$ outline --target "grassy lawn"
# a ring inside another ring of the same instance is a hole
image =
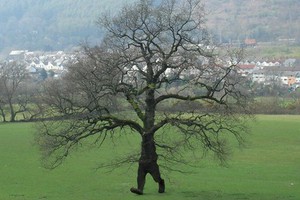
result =
[[[255,57],[262,58],[276,58],[278,59],[283,57],[286,58],[300,58],[300,47],[298,46],[283,45],[281,46],[260,46],[250,49],[252,48],[249,48],[247,49],[248,55],[254,55]]]
[[[150,177],[147,182],[144,196],[137,196],[130,193],[129,188],[136,185],[136,164],[130,168],[126,167],[110,172],[103,170],[95,170],[99,161],[108,159],[113,154],[121,154],[131,148],[138,148],[138,137],[127,135],[115,146],[109,143],[99,149],[91,149],[85,148],[80,152],[76,152],[61,166],[54,170],[50,171],[41,167],[40,158],[37,147],[33,145],[33,131],[32,124],[27,123],[5,124],[0,124],[0,200],[37,200],[41,199],[50,200],[115,200],[138,199],[149,200],[153,199],[174,200],[186,199],[191,200],[212,200],[216,199],[227,200],[241,199],[258,200],[295,200],[300,199],[300,116],[258,116],[257,121],[250,124],[253,128],[252,134],[248,136],[248,142],[247,147],[241,150],[236,148],[227,168],[221,167],[208,159],[203,161],[198,169],[194,169],[194,173],[188,174],[173,173],[169,174],[165,194],[158,194],[156,185]]]

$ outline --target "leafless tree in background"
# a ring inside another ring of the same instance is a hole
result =
[[[205,28],[205,14],[201,0],[164,0],[159,3],[155,1],[142,0],[135,4],[124,7],[117,16],[106,15],[98,20],[98,24],[107,31],[106,36],[98,47],[84,47],[84,55],[74,64],[69,67],[68,72],[62,80],[48,82],[44,89],[44,104],[49,107],[44,116],[48,118],[40,124],[36,139],[50,167],[55,167],[61,163],[71,150],[87,138],[93,138],[100,143],[117,132],[122,136],[122,129],[129,129],[141,136],[141,152],[135,152],[138,157],[132,156],[127,157],[113,164],[117,165],[126,162],[138,161],[139,165],[138,174],[138,188],[131,188],[132,193],[143,194],[146,173],[150,173],[159,185],[159,192],[164,192],[164,182],[160,175],[158,160],[161,166],[168,167],[181,163],[188,163],[189,159],[184,157],[184,153],[188,150],[201,149],[205,152],[213,152],[222,162],[226,159],[228,147],[226,142],[228,137],[233,136],[239,143],[243,143],[243,135],[246,131],[245,120],[249,114],[248,105],[248,97],[241,87],[243,79],[236,74],[235,68],[241,58],[241,53],[238,49],[228,54],[213,46]],[[174,103],[188,104],[192,102],[201,105],[201,109],[192,108],[185,111],[174,109],[157,109],[167,107],[171,108]]]
[[[9,115],[9,121],[13,122],[16,121],[16,117],[18,114],[26,112],[30,102],[31,95],[28,92],[32,89],[28,89],[29,77],[27,72],[26,67],[23,63],[13,62],[4,62],[0,64],[0,110],[2,118],[4,122],[8,120]]]

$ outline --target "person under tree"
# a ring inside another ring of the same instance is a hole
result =
[[[164,179],[162,179],[160,174],[159,167],[157,163],[158,156],[156,152],[155,141],[154,143],[153,136],[152,138],[150,133],[150,135],[145,134],[143,137],[142,144],[141,143],[142,152],[139,161],[138,173],[137,182],[137,188],[132,187],[130,190],[131,192],[140,195],[144,194],[143,193],[144,186],[145,184],[146,176],[148,173],[151,175],[155,182],[157,182],[159,186],[159,188],[158,192],[160,193],[164,193],[165,191],[165,186]]]

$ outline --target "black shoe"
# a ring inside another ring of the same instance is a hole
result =
[[[159,188],[158,192],[160,193],[164,193],[165,191],[165,184],[163,178],[159,183]]]
[[[131,188],[130,190],[131,192],[139,195],[143,195],[143,192],[139,189],[135,188]]]

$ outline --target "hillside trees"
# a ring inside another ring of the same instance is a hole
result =
[[[113,9],[118,10],[125,1],[107,0],[98,1],[96,0],[91,0],[88,2],[67,0],[63,1],[57,0],[41,1],[23,0],[22,2],[15,0],[0,2],[0,47],[1,51],[6,49],[10,50],[13,48],[36,50],[43,50],[47,51],[67,49],[76,45],[83,40],[87,39],[96,40],[97,36],[95,26],[95,20],[99,15],[99,11],[103,11],[107,9]],[[134,0],[125,0],[129,2]]]
[[[69,154],[73,150],[87,138],[95,139],[96,143],[102,144],[107,138],[113,138],[118,133],[122,136],[128,129],[139,135],[141,142],[140,150],[120,160],[113,161],[109,166],[118,166],[127,162],[138,162],[137,182],[138,188],[131,188],[132,193],[143,194],[146,174],[150,173],[159,186],[159,193],[165,192],[164,180],[161,178],[159,165],[170,169],[179,164],[188,164],[191,157],[184,157],[185,152],[189,150],[197,152],[213,152],[221,162],[225,161],[228,153],[227,137],[233,136],[241,145],[243,141],[243,135],[246,131],[245,120],[249,114],[248,105],[248,95],[240,88],[242,79],[236,74],[235,67],[239,62],[241,54],[238,50],[233,53],[217,55],[205,28],[203,6],[200,0],[174,1],[168,0],[158,1],[141,0],[137,4],[125,6],[119,14],[115,16],[105,15],[99,19],[98,24],[106,30],[106,36],[99,46],[94,47],[84,46],[85,55],[79,57],[77,62],[69,66],[68,72],[62,80],[50,81],[44,86],[43,103],[48,108],[45,113],[47,120],[42,121],[37,129],[36,141],[40,146],[47,166],[52,168],[58,166]],[[175,108],[164,112],[158,108],[171,106],[175,102],[185,104],[192,102],[204,109],[180,111]]]
[[[28,0],[11,0],[9,1],[0,1],[0,48],[3,53],[15,48],[21,49],[38,50],[57,50],[68,49],[76,45],[81,41],[87,39],[91,42],[98,40],[95,28],[95,19],[99,16],[99,12],[103,12],[110,9],[116,13],[125,2],[133,2],[136,0],[104,0],[100,1],[96,0],[85,1],[59,0],[38,1]],[[271,0],[273,1],[264,0],[246,1],[242,3],[240,0],[211,0],[205,2],[209,13],[208,20],[211,31],[223,42],[233,42],[239,40],[241,42],[246,38],[254,38],[259,42],[267,41],[274,42],[281,38],[299,38],[300,28],[299,23],[300,15],[299,17],[300,2],[292,0]]]

